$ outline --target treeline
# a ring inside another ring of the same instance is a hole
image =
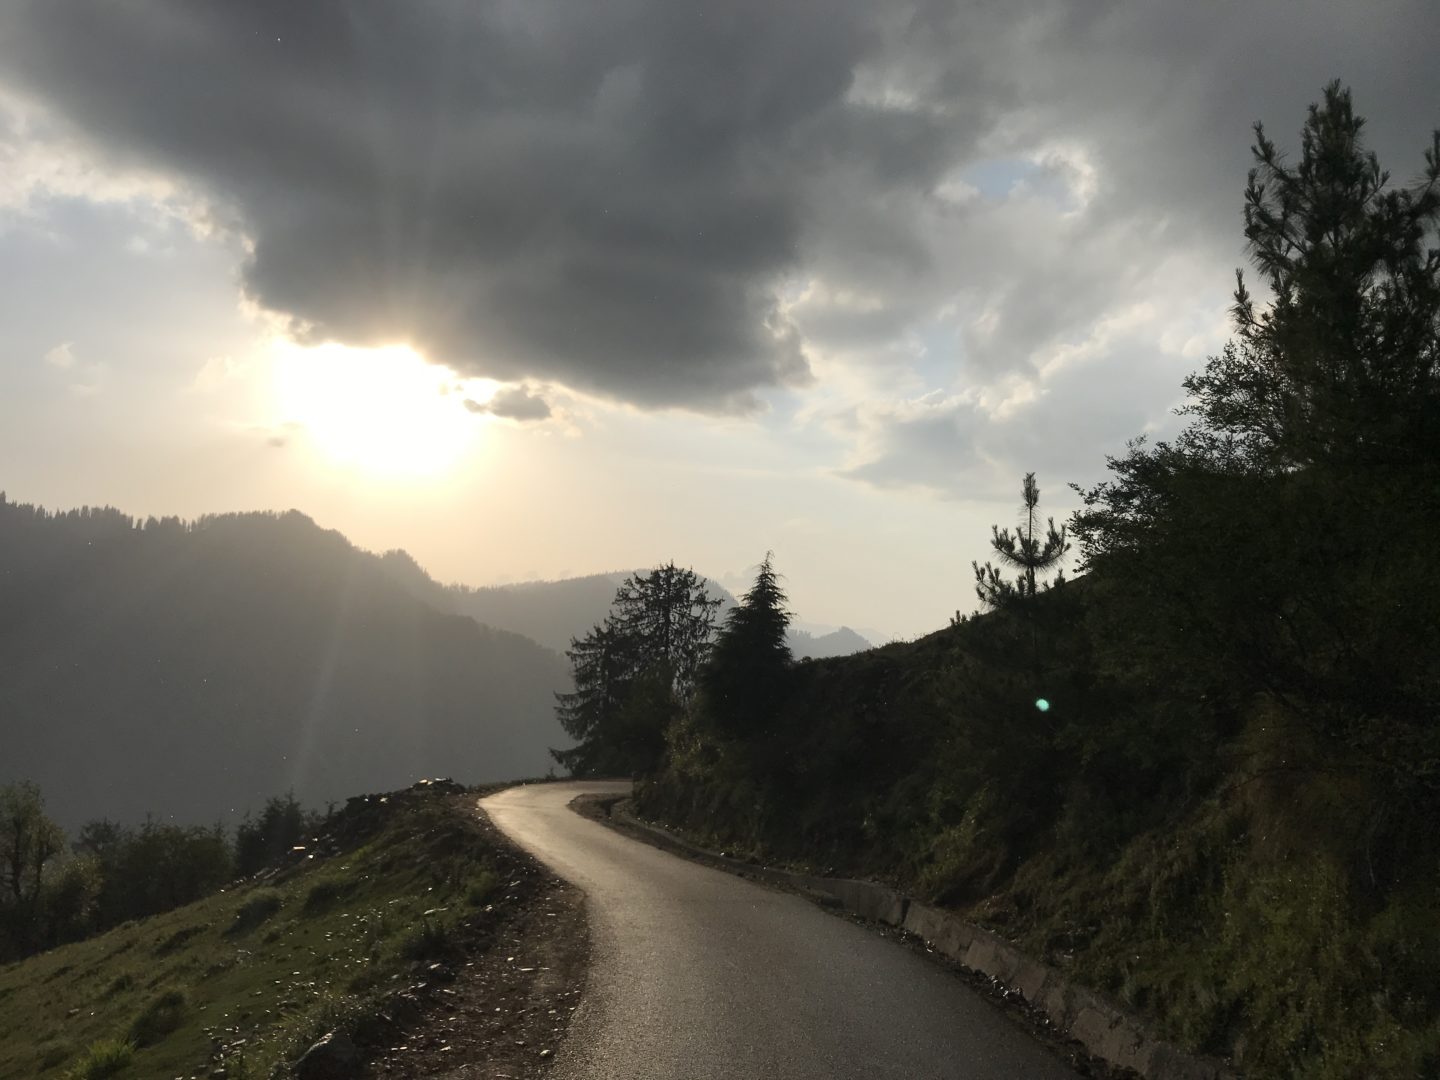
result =
[[[42,793],[34,784],[23,782],[0,787],[0,963],[10,962],[59,945],[80,940],[132,919],[147,917],[194,902],[238,878],[246,877],[282,860],[321,826],[324,817],[304,810],[292,795],[271,798],[257,817],[246,816],[232,834],[218,824],[209,828],[168,824],[148,819],[136,828],[101,819],[86,824],[72,841],[46,814]]]
[[[1440,1075],[1440,842],[1440,563],[1429,550],[1440,521],[1440,136],[1437,132],[1418,182],[1395,186],[1366,147],[1348,92],[1332,84],[1305,122],[1299,157],[1288,161],[1258,126],[1245,202],[1245,239],[1268,298],[1262,303],[1237,279],[1233,342],[1188,381],[1190,426],[1174,441],[1131,444],[1063,530],[1040,520],[1034,477],[1027,477],[1020,530],[991,535],[993,566],[975,565],[977,591],[987,611],[923,640],[833,661],[783,666],[764,634],[719,636],[689,707],[673,711],[658,762],[641,768],[640,809],[736,850],[894,882],[920,897],[954,906],[1152,1018],[1162,1033],[1193,1049],[1232,1057],[1249,1076],[1342,1078]],[[1043,579],[1073,540],[1082,576],[1046,590]],[[752,609],[783,619],[776,590],[762,581]]]
[[[344,798],[356,791],[390,789],[422,776],[454,771],[482,779],[541,774],[560,735],[551,711],[554,692],[566,685],[564,659],[534,642],[431,607],[395,581],[380,559],[296,512],[212,515],[192,522],[136,519],[107,508],[55,513],[5,500],[0,510],[0,780],[33,779],[46,791],[53,816],[70,830],[103,813],[133,825],[149,810],[166,820],[205,824],[239,806],[253,805],[276,788],[291,788],[307,806]]]
[[[752,731],[756,717],[766,717],[783,695],[791,660],[786,634],[790,618],[768,553],[751,588],[727,613],[717,632],[716,613],[722,602],[709,596],[695,571],[668,563],[646,574],[633,574],[617,590],[609,617],[584,637],[573,640],[567,654],[572,666],[574,692],[558,695],[558,719],[578,745],[551,753],[573,776],[653,775],[668,758],[675,744],[691,738],[703,727],[741,736]]]

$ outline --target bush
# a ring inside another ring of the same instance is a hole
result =
[[[131,1042],[117,1039],[103,1039],[90,1046],[68,1075],[70,1080],[103,1080],[116,1074],[127,1067],[132,1061],[135,1047]]]
[[[415,961],[429,959],[443,954],[451,948],[453,936],[453,928],[442,920],[424,917],[406,933],[399,943],[398,952],[403,959]]]
[[[484,869],[470,879],[466,889],[466,899],[468,904],[473,907],[483,906],[495,893],[499,885],[499,877],[491,869]]]
[[[161,1041],[182,1024],[187,1001],[185,993],[177,988],[163,992],[151,1000],[131,1024],[129,1035],[134,1044],[141,1047],[151,1046]]]
[[[273,916],[283,906],[284,898],[280,892],[274,889],[261,889],[253,894],[238,909],[229,932],[233,934],[244,933],[254,929]]]
[[[329,910],[337,902],[355,892],[355,884],[334,879],[326,879],[316,882],[308,891],[302,906],[303,913],[308,916]]]

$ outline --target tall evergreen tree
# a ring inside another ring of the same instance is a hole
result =
[[[755,582],[728,615],[701,678],[708,715],[724,734],[746,737],[768,729],[783,699],[792,659],[786,635],[791,616],[785,606],[786,598],[772,563],[772,553],[768,553],[758,569]]]
[[[1432,801],[1440,797],[1440,731],[1432,721],[1440,700],[1440,631],[1432,614],[1440,598],[1440,569],[1427,551],[1440,515],[1440,253],[1433,248],[1440,217],[1440,133],[1434,133],[1420,180],[1397,190],[1364,144],[1349,92],[1332,83],[1303,125],[1300,160],[1290,165],[1257,124],[1254,168],[1245,192],[1245,231],[1253,260],[1270,295],[1267,304],[1254,300],[1240,277],[1233,309],[1236,339],[1187,383],[1193,422],[1173,443],[1133,444],[1125,457],[1110,460],[1112,478],[1083,493],[1085,505],[1073,521],[1087,567],[1110,586],[1109,662],[1218,704],[1215,715],[1242,710],[1258,693],[1322,736],[1350,763],[1367,762],[1393,791]]]
[[[1316,466],[1400,464],[1440,453],[1440,251],[1434,247],[1440,214],[1440,131],[1434,132],[1418,182],[1394,189],[1374,154],[1363,145],[1364,120],[1353,111],[1350,92],[1335,81],[1325,88],[1323,102],[1311,106],[1303,131],[1300,162],[1290,166],[1258,122],[1245,201],[1245,237],[1271,303],[1258,307],[1238,269],[1233,309],[1237,339],[1186,384],[1201,433],[1233,439],[1253,463],[1280,470]]]
[[[702,578],[692,569],[679,567],[672,561],[644,574],[634,574],[617,590],[610,617],[630,642],[635,663],[642,668],[664,663],[670,672],[672,691],[682,704],[687,703],[694,689],[698,671],[705,658],[714,631],[715,615],[722,601],[707,594]]]
[[[558,763],[574,776],[590,776],[628,773],[634,754],[618,723],[627,698],[634,670],[628,640],[610,618],[583,637],[575,639],[566,654],[570,661],[575,690],[557,695],[557,716],[563,728],[578,743],[573,748],[550,751]]]
[[[577,742],[577,746],[551,753],[572,775],[643,775],[657,766],[664,747],[664,730],[674,715],[688,704],[710,645],[719,600],[709,596],[699,575],[670,562],[645,574],[632,574],[618,589],[608,618],[583,638],[574,639],[567,655],[571,661],[575,690],[557,697],[557,715],[563,727]]]

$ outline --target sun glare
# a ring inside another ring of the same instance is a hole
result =
[[[302,426],[315,446],[330,460],[382,475],[434,476],[457,464],[475,438],[483,422],[464,408],[464,395],[453,372],[427,362],[407,346],[361,349],[329,344],[309,349],[281,342],[275,346],[274,384],[280,422]]]

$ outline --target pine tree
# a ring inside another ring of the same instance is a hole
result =
[[[1337,82],[1325,87],[1323,103],[1312,105],[1302,132],[1301,160],[1291,167],[1258,122],[1245,200],[1245,234],[1254,263],[1270,295],[1270,306],[1257,306],[1239,269],[1232,311],[1238,338],[1200,373],[1186,380],[1201,433],[1233,440],[1251,462],[1272,469],[1392,465],[1440,453],[1440,253],[1433,246],[1440,215],[1440,131],[1433,133],[1420,180],[1408,187],[1390,188],[1389,177],[1363,143],[1364,119],[1354,114],[1350,92]]]
[[[1042,574],[1058,564],[1070,548],[1063,525],[1057,530],[1053,518],[1047,519],[1045,533],[1040,534],[1037,510],[1040,492],[1033,473],[1026,473],[1022,487],[1022,520],[1014,533],[992,525],[992,549],[1003,566],[1020,571],[1013,584],[1003,577],[1002,569],[987,562],[983,567],[978,562],[972,562],[978,598],[989,607],[997,608],[1034,597],[1037,593],[1037,574]],[[1063,571],[1052,584],[1063,584]]]
[[[758,570],[754,584],[728,614],[702,678],[708,716],[723,733],[744,737],[768,729],[784,696],[792,659],[786,635],[791,616],[785,605],[787,599],[772,564],[772,553],[767,553]]]
[[[647,774],[657,766],[664,749],[664,731],[678,711],[688,705],[710,646],[719,600],[710,598],[699,575],[670,562],[645,574],[632,574],[618,589],[608,618],[583,638],[574,639],[567,655],[571,662],[575,691],[557,695],[557,715],[564,730],[578,741],[574,748],[551,752],[557,762],[575,776]]]
[[[1107,590],[1106,662],[1238,712],[1261,694],[1352,761],[1365,761],[1397,796],[1440,800],[1440,730],[1433,724],[1440,688],[1435,661],[1440,638],[1433,612],[1440,601],[1440,574],[1427,544],[1440,517],[1440,254],[1433,247],[1440,218],[1440,132],[1433,134],[1420,180],[1396,190],[1365,145],[1349,92],[1333,82],[1303,124],[1300,159],[1292,166],[1256,124],[1255,163],[1245,190],[1245,234],[1269,303],[1254,299],[1239,274],[1233,309],[1235,339],[1186,383],[1193,422],[1173,443],[1133,443],[1125,457],[1109,460],[1112,478],[1081,494],[1085,505],[1072,522],[1092,577]]]
[[[636,663],[642,668],[662,664],[669,668],[673,693],[682,704],[688,702],[713,635],[715,616],[721,601],[708,595],[702,578],[692,569],[679,569],[672,560],[642,576],[634,573],[618,590],[613,604],[611,617],[619,631],[629,638]]]
[[[630,749],[616,728],[629,691],[634,665],[627,638],[608,618],[584,636],[573,640],[566,654],[571,663],[574,692],[557,694],[557,716],[562,727],[578,743],[574,748],[550,751],[556,761],[572,775],[580,777],[628,772]]]

